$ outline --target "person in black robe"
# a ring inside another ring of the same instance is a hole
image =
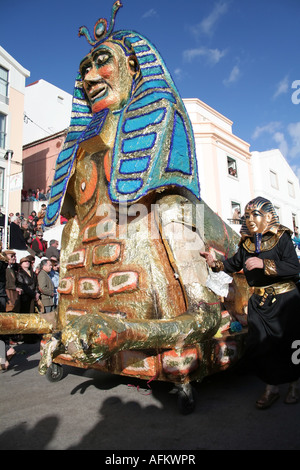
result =
[[[242,364],[250,364],[257,376],[267,384],[264,392],[256,402],[256,408],[263,409],[270,407],[279,397],[279,384],[289,383],[289,389],[284,402],[288,404],[297,403],[299,399],[299,391],[297,383],[300,373],[300,293],[296,286],[299,279],[300,266],[291,237],[292,232],[287,228],[279,224],[278,217],[271,202],[265,198],[257,197],[249,202],[245,208],[244,221],[241,231],[241,239],[238,251],[233,257],[223,261],[214,259],[210,253],[201,253],[206,259],[208,265],[216,272],[223,270],[229,274],[243,270],[249,286],[254,287],[254,292],[248,303],[248,332],[245,355],[242,360]]]

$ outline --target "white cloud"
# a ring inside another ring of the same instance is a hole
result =
[[[266,133],[270,135],[272,139],[276,142],[277,146],[281,152],[286,158],[287,156],[289,151],[289,147],[285,136],[283,132],[281,132],[282,128],[282,123],[275,121],[269,123],[264,126],[257,126],[252,136],[253,139],[256,139],[261,136],[261,135]]]
[[[288,155],[289,147],[288,149],[288,144],[283,133],[281,132],[275,132],[272,137],[278,145],[279,150],[281,151],[282,155],[286,157]]]
[[[231,71],[229,76],[228,78],[223,80],[223,84],[226,86],[228,86],[235,82],[239,79],[241,74],[240,69],[236,64]]]
[[[184,73],[182,69],[181,68],[177,68],[174,70],[174,74],[175,78],[179,81],[182,80],[182,79],[184,75]]]
[[[227,51],[225,50],[213,49],[209,49],[208,52],[208,56],[209,60],[212,64],[216,64],[217,63],[226,55]]]
[[[289,159],[294,163],[291,167],[299,179],[300,181],[300,121],[295,123],[291,123],[285,126],[280,122],[273,121],[263,126],[257,126],[252,136],[253,139],[257,139],[259,137],[263,134],[269,134],[272,140],[276,142],[277,147],[290,164]]]
[[[275,93],[273,95],[273,99],[276,99],[279,95],[287,93],[289,90],[289,83],[288,76],[286,76],[277,84]]]
[[[214,7],[210,14],[199,23],[191,28],[192,32],[197,36],[201,34],[212,35],[215,28],[216,24],[219,20],[228,10],[229,2],[219,1]]]
[[[142,15],[142,18],[149,18],[157,16],[157,11],[154,9],[152,8],[148,10]]]
[[[191,62],[192,61],[198,57],[205,57],[208,61],[210,64],[214,65],[218,63],[221,59],[221,58],[225,56],[227,52],[226,50],[212,49],[211,49],[204,46],[202,47],[185,50],[183,53],[183,57],[187,62]]]
[[[253,139],[257,139],[261,134],[266,133],[273,134],[277,131],[282,127],[281,123],[276,121],[274,121],[269,123],[264,126],[257,126],[252,136]]]

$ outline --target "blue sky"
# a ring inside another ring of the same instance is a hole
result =
[[[249,143],[251,152],[279,148],[300,179],[300,65],[299,56],[300,34],[299,20],[300,16],[300,0],[158,0],[122,0],[123,6],[117,14],[115,29],[132,29],[146,36],[159,50],[183,98],[198,98],[233,121],[233,133]],[[84,38],[78,38],[77,33],[80,26],[85,25],[92,31],[96,20],[101,17],[109,19],[113,0],[52,0],[46,3],[39,0],[11,0],[1,5],[0,34],[0,45],[32,74],[26,84],[43,79],[72,94],[78,64],[90,47]]]

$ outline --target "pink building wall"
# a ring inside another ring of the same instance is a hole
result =
[[[47,138],[36,141],[23,147],[23,188],[24,190],[40,188],[45,190],[45,193],[52,182],[54,174],[56,160],[64,142],[65,138],[65,132],[63,131]]]

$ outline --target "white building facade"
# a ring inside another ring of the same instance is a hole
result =
[[[275,207],[281,223],[294,231],[295,226],[299,227],[300,219],[300,195],[299,180],[278,148],[269,151],[259,152],[256,151],[252,152],[252,168],[254,187],[254,194],[262,196],[272,201]]]
[[[231,121],[198,99],[183,99],[184,103],[188,112],[193,128],[195,140],[201,194],[201,198],[227,223],[239,233],[241,226],[232,218],[236,209],[242,213],[245,205],[254,195],[253,174],[251,170],[251,155],[249,149],[249,144],[233,134]]]
[[[24,122],[24,134],[23,145],[25,145],[57,133],[65,129],[69,126],[72,106],[72,95],[51,84],[46,81],[41,79],[26,86],[25,93]]]
[[[233,134],[231,121],[198,99],[183,99],[184,103],[188,112],[193,128],[195,140],[201,193],[201,198],[226,222],[239,233],[241,226],[234,219],[234,213],[239,211],[242,216],[246,202],[257,196],[261,196],[272,201],[279,217],[280,223],[294,231],[294,227],[300,225],[300,197],[299,180],[278,148],[261,152],[254,151],[250,152],[249,144]]]

